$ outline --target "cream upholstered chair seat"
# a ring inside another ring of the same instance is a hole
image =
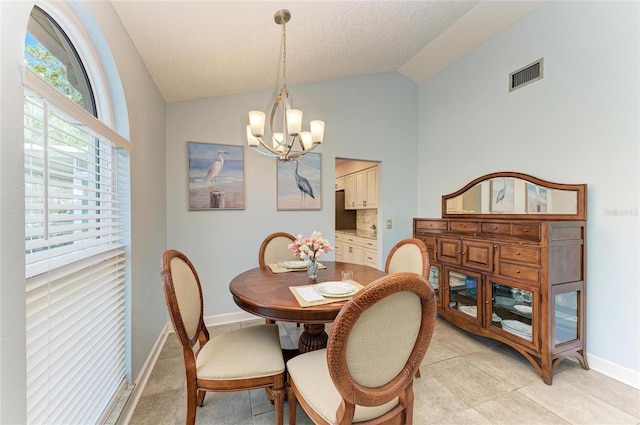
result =
[[[299,392],[298,399],[302,398],[328,423],[334,423],[336,413],[343,399],[334,385],[329,372],[326,360],[326,348],[308,353],[304,356],[298,356],[287,363],[288,371],[296,376],[296,386]],[[389,411],[398,404],[396,397],[393,400],[380,406],[369,407],[365,406],[355,406],[354,422],[359,422],[376,418]]]
[[[251,379],[267,375],[275,375],[284,371],[284,365],[279,338],[279,329],[274,325],[264,326],[252,326],[221,334],[212,338],[202,348],[196,360],[197,375],[199,379],[212,380],[241,379]]]
[[[287,366],[289,374],[289,425],[295,425],[296,403],[300,404],[316,425],[339,424],[411,424],[413,415],[413,380],[415,372],[425,355],[434,330],[436,313],[435,293],[426,279],[417,273],[391,273],[379,279],[359,291],[341,310],[335,321],[326,349],[304,353],[288,361]]]
[[[274,401],[276,425],[283,425],[286,372],[281,349],[278,326],[274,324],[264,324],[232,330],[211,338],[203,320],[203,304],[202,287],[194,266],[184,254],[176,250],[166,250],[161,261],[161,274],[166,303],[176,335],[182,346],[186,382],[187,404],[185,425],[195,425],[197,406],[202,406],[207,391],[226,392],[265,388]]]

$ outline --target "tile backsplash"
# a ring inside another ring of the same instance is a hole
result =
[[[361,231],[370,231],[373,224],[377,225],[377,209],[358,209],[356,215],[356,230]]]

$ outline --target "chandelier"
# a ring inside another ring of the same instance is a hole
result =
[[[292,16],[288,10],[283,9],[275,13],[274,22],[282,26],[281,49],[282,55],[281,59],[282,65],[282,85],[271,110],[269,125],[270,136],[266,138],[264,133],[265,121],[265,113],[260,111],[249,111],[249,124],[246,128],[248,145],[262,155],[276,157],[282,161],[289,161],[303,156],[314,149],[323,142],[325,121],[314,120],[310,122],[310,131],[302,131],[302,110],[292,108],[293,104],[286,85],[286,24]]]

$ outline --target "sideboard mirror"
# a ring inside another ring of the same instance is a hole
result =
[[[499,216],[512,219],[586,220],[586,184],[563,184],[546,181],[526,174],[513,172],[499,172],[486,175],[474,180],[461,189],[455,192],[442,197],[442,218]]]

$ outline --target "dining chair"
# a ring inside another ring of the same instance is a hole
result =
[[[263,241],[259,249],[258,259],[260,268],[266,268],[268,264],[274,264],[287,258],[293,259],[293,253],[288,248],[289,244],[295,241],[296,238],[291,234],[284,232],[276,232],[267,236]],[[269,318],[265,319],[266,323],[275,323],[275,321]],[[297,327],[299,327],[300,323],[297,323]]]
[[[385,268],[385,273],[392,273],[402,271],[418,273],[428,279],[428,275],[430,266],[427,248],[422,240],[415,238],[407,238],[400,241],[392,248],[387,257]]]
[[[295,241],[295,237],[289,233],[283,232],[277,232],[269,235],[264,239],[259,249],[258,259],[260,268],[265,268],[269,264],[273,264],[286,259],[294,259],[293,252],[288,249],[289,244]]]
[[[175,332],[182,346],[185,367],[187,390],[187,398],[186,425],[195,424],[197,406],[202,406],[206,391],[221,392],[241,391],[258,388],[264,388],[272,394],[275,411],[276,425],[283,425],[286,373],[281,348],[278,327],[273,324],[262,324],[230,331],[211,338],[203,320],[203,301],[201,284],[194,266],[184,254],[176,250],[168,250],[163,253],[161,264],[161,274],[166,303]]]
[[[325,349],[308,352],[297,356],[287,362],[289,377],[289,425],[296,425],[296,407],[298,403],[316,425],[383,424],[413,424],[413,383],[415,372],[426,354],[433,334],[436,317],[436,303],[434,291],[429,282],[421,275],[407,272],[400,272],[387,275],[366,286],[353,296],[342,308],[335,321]]]
[[[427,248],[422,240],[415,238],[405,238],[394,245],[387,257],[385,268],[385,273],[392,273],[401,271],[418,273],[428,279],[430,266]],[[416,372],[416,377],[421,378],[419,367]]]

